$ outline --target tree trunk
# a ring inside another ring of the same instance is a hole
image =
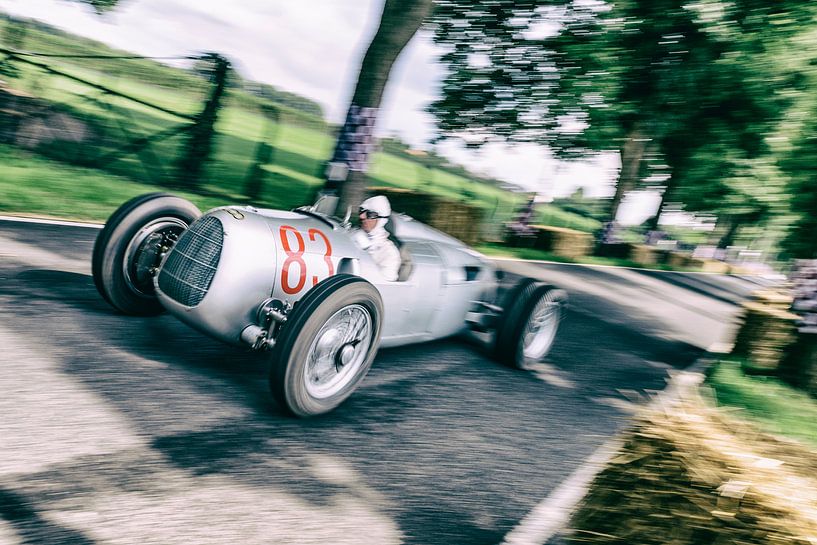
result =
[[[657,209],[656,214],[647,221],[646,227],[648,231],[654,231],[658,229],[661,216],[665,205],[672,189],[672,178],[667,180],[667,185],[661,195],[661,199]]]
[[[740,225],[740,223],[735,216],[728,214],[722,214],[717,217],[716,226],[708,238],[708,244],[714,245],[719,249],[724,249],[730,245]]]
[[[339,133],[334,152],[326,173],[325,193],[335,194],[340,197],[339,210],[344,211],[347,206],[357,207],[363,199],[366,187],[366,172],[373,143],[373,131],[382,97],[393,63],[431,11],[433,0],[385,0],[379,27],[369,46],[362,62],[354,94],[344,124]]]
[[[717,247],[719,249],[725,249],[732,245],[739,228],[741,227],[741,221],[731,216],[727,221],[726,225],[728,226],[724,234],[718,242]]]
[[[213,150],[213,142],[215,135],[215,124],[217,120],[222,98],[225,91],[227,77],[230,64],[225,58],[214,53],[207,56],[214,64],[213,85],[211,93],[202,111],[197,117],[191,130],[185,149],[177,163],[176,181],[178,188],[189,189],[199,188],[205,164]]]
[[[641,165],[648,141],[642,129],[643,124],[637,121],[628,132],[620,151],[621,159],[621,169],[616,187],[616,191],[610,206],[610,221],[615,221],[621,202],[625,194],[635,188],[637,183]]]

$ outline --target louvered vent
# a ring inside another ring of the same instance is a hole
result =
[[[193,307],[199,304],[207,293],[218,266],[223,244],[223,230],[221,222],[216,217],[208,216],[197,221],[182,234],[167,258],[160,272],[158,284],[162,292],[182,305]]]

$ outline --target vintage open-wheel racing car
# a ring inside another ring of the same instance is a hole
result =
[[[167,311],[189,325],[224,342],[267,351],[271,360],[270,389],[277,403],[288,413],[303,417],[330,412],[348,398],[367,373],[380,346],[398,346],[446,337],[468,330],[481,332],[494,359],[520,369],[543,358],[552,347],[567,297],[563,290],[526,278],[500,290],[500,274],[489,260],[459,241],[405,215],[392,214],[386,226],[400,249],[402,262],[397,281],[387,281],[370,255],[355,242],[356,231],[349,221],[321,212],[321,204],[286,211],[239,206],[219,207],[203,214],[186,199],[162,193],[149,193],[126,202],[113,213],[96,239],[92,260],[93,281],[103,298],[124,314],[146,316]]]

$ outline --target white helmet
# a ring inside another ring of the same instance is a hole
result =
[[[388,198],[382,195],[377,195],[367,199],[361,203],[360,208],[362,210],[368,210],[377,213],[378,218],[377,227],[383,227],[391,214],[391,207]]]

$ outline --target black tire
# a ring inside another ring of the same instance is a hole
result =
[[[278,405],[287,413],[299,417],[309,417],[326,413],[336,408],[352,394],[369,370],[379,347],[383,308],[381,296],[374,286],[362,278],[346,274],[340,274],[328,278],[318,284],[300,300],[280,332],[271,353],[270,390]],[[360,339],[346,338],[349,333],[354,333],[354,327],[348,327],[343,335],[344,343],[335,338],[325,341],[337,330],[329,327],[337,322],[345,311],[349,319],[362,320],[365,327],[368,315],[368,328],[351,336],[361,335]],[[327,372],[328,384],[320,385],[318,378],[318,367]],[[326,356],[315,361],[309,357],[322,352]],[[341,353],[347,354],[348,361],[341,361]],[[315,372],[314,379],[306,374]]]
[[[142,246],[137,242],[151,235],[162,236],[165,243],[171,243],[167,236],[176,237],[202,214],[196,206],[184,199],[164,193],[152,193],[133,198],[119,207],[110,217],[96,239],[92,256],[92,273],[95,285],[101,296],[116,309],[126,314],[144,316],[157,315],[163,310],[155,294],[152,281],[144,275],[142,260],[152,261],[152,254],[147,252],[154,249],[146,240]]]
[[[563,290],[525,278],[507,293],[504,299],[503,312],[498,323],[492,353],[495,360],[510,367],[524,369],[531,364],[542,360],[550,350],[555,339],[567,299],[567,294]],[[536,317],[543,319],[545,327],[540,334],[527,339],[529,322]]]

